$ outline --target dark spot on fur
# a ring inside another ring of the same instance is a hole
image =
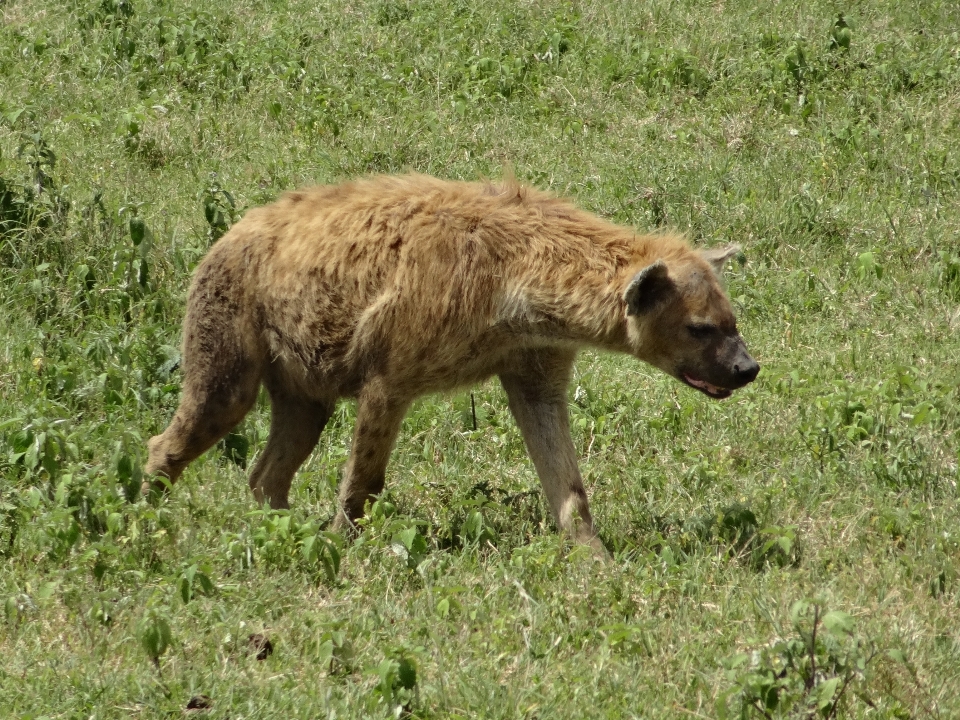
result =
[[[299,192],[292,192],[287,195],[290,202],[294,204],[301,202],[304,198],[303,194]]]
[[[325,353],[330,349],[328,345],[322,343],[317,345],[314,349],[313,354],[313,365],[316,366],[320,365],[320,363]],[[317,330],[313,330],[314,334],[316,334]]]
[[[398,235],[390,245],[390,249],[394,251],[399,251],[400,248],[403,242],[403,238]]]

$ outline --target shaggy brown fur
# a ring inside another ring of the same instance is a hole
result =
[[[448,182],[423,176],[377,178],[289,193],[270,206],[253,210],[213,247],[195,273],[188,300],[183,343],[183,396],[167,431],[150,440],[147,472],[175,481],[188,464],[232,429],[252,407],[262,381],[272,400],[272,424],[268,441],[249,478],[256,499],[284,509],[293,475],[312,450],[339,397],[355,397],[359,405],[352,449],[341,488],[337,526],[345,527],[362,514],[365,502],[383,490],[386,465],[405,412],[415,397],[499,376],[560,529],[599,549],[568,426],[567,387],[577,350],[585,345],[631,354],[716,398],[752,381],[760,368],[747,352],[715,273],[736,248],[697,253],[674,235],[640,235],[577,209],[568,202],[510,182],[498,184]]]

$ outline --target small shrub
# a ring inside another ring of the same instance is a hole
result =
[[[172,633],[170,624],[168,619],[169,609],[164,607],[150,607],[144,614],[137,626],[136,632],[141,646],[158,670],[160,669],[160,659],[170,646],[172,642]]]
[[[208,226],[207,235],[209,243],[212,244],[225,234],[233,224],[239,220],[240,216],[234,197],[231,193],[220,186],[214,173],[209,184],[204,192],[202,200],[205,218]]]
[[[247,517],[257,522],[252,528],[239,534],[226,535],[224,539],[230,554],[243,567],[249,567],[258,562],[277,569],[299,567],[312,574],[322,576],[330,583],[334,583],[339,572],[343,539],[338,534],[320,529],[320,525],[314,520],[300,522],[287,511],[278,511],[263,509],[250,512]]]
[[[938,254],[939,261],[935,265],[938,289],[950,298],[954,300],[960,300],[960,256],[950,251],[940,251]]]
[[[841,711],[860,701],[873,707],[865,687],[866,676],[878,652],[872,644],[861,639],[855,633],[856,623],[851,615],[838,611],[828,611],[820,604],[798,600],[791,609],[792,636],[778,639],[750,654],[738,654],[727,662],[727,675],[734,685],[719,697],[716,708],[718,716],[722,719],[735,716],[771,718],[784,716],[828,719],[844,716]],[[731,716],[731,704],[735,714]]]
[[[376,670],[378,682],[375,688],[375,695],[379,696],[381,702],[389,708],[395,716],[410,713],[418,682],[416,662],[413,657],[402,651],[395,651],[383,659]]]

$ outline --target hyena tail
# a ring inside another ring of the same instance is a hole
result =
[[[254,324],[255,302],[245,296],[245,281],[241,259],[224,238],[214,247],[197,270],[188,296],[181,365],[183,376],[181,402],[166,431],[148,441],[149,456],[145,471],[148,476],[162,476],[166,481],[158,478],[144,482],[143,491],[157,490],[175,482],[188,464],[216,443],[241,421],[254,404],[267,361],[267,352]]]

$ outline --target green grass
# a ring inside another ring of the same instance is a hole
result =
[[[960,7],[954,2],[581,2],[186,2],[182,0],[8,0],[0,5],[0,603],[0,716],[19,718],[181,717],[192,697],[208,696],[210,718],[424,717],[753,717],[946,718],[960,716],[960,506],[958,502],[960,339]],[[473,430],[469,394],[423,399],[408,416],[388,473],[388,491],[353,544],[325,532],[352,427],[353,406],[343,404],[295,482],[288,516],[256,509],[242,469],[266,439],[268,408],[263,400],[227,443],[193,464],[168,499],[153,507],[137,498],[145,439],[164,427],[177,403],[179,327],[189,273],[215,238],[247,209],[299,185],[410,169],[455,178],[496,177],[512,168],[517,176],[637,229],[673,226],[703,245],[737,241],[745,249],[726,281],[762,376],[727,402],[717,404],[627,358],[583,353],[569,399],[575,436],[598,527],[615,560],[601,565],[558,538],[498,384],[475,388],[478,428]],[[259,661],[248,637],[267,635],[274,653]]]

